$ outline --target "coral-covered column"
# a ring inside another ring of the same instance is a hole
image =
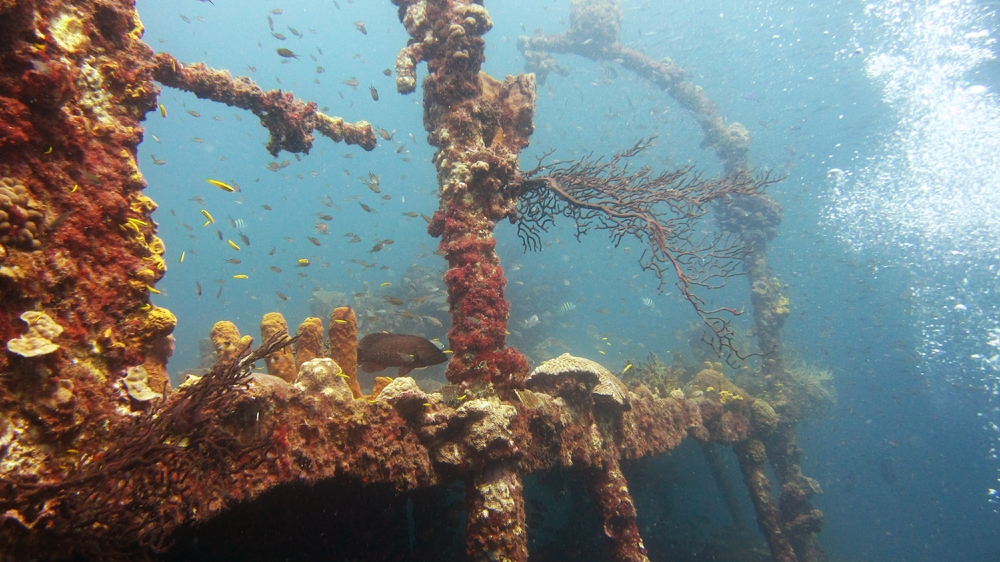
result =
[[[150,215],[157,205],[141,192],[147,186],[136,163],[137,147],[144,135],[139,121],[154,107],[158,90],[145,63],[152,51],[140,40],[143,30],[131,1],[30,1],[0,2],[0,206],[0,373],[0,424],[17,437],[17,446],[6,447],[5,467],[36,473],[75,462],[64,450],[78,451],[101,407],[122,397],[114,388],[130,368],[143,366],[140,374],[156,392],[162,392],[167,382],[163,365],[172,347],[168,339],[177,321],[168,310],[150,305],[149,298],[166,269],[163,246]],[[43,451],[59,458],[35,458],[20,464],[19,453],[28,450],[37,439],[60,443]]]
[[[733,526],[741,530],[745,530],[747,526],[742,515],[736,494],[725,472],[725,465],[714,443],[707,441],[698,441],[699,445],[711,470],[713,478],[717,486],[733,522]]]
[[[148,305],[149,295],[165,272],[163,243],[155,235],[156,224],[149,217],[157,205],[141,193],[146,184],[136,164],[136,150],[144,132],[139,122],[154,106],[158,91],[144,62],[152,53],[140,39],[143,30],[131,1],[28,2],[0,2],[0,32],[5,46],[0,51],[0,302],[0,370],[33,370],[42,363],[52,368],[83,357],[91,368],[101,372],[115,372],[142,363],[150,342],[171,332],[175,319],[165,311]],[[18,318],[26,311],[43,312],[63,329],[53,342],[60,350],[25,360],[25,353],[8,354],[7,343],[28,327]]]
[[[788,538],[783,533],[779,511],[774,504],[770,495],[771,486],[765,471],[767,455],[763,444],[755,438],[733,445],[757,514],[758,524],[768,543],[775,562],[798,562]]]
[[[636,510],[628,488],[627,482],[620,469],[617,456],[609,456],[605,462],[605,466],[590,471],[590,487],[598,507],[602,520],[605,534],[609,539],[614,560],[625,562],[649,562],[636,520]]]
[[[410,94],[416,87],[415,64],[427,61],[428,75],[424,82],[424,123],[430,143],[438,148],[434,158],[438,173],[440,208],[435,214],[429,232],[440,239],[449,267],[445,277],[452,317],[449,339],[453,355],[446,375],[451,382],[468,386],[489,382],[503,390],[527,374],[527,364],[520,352],[506,346],[505,332],[510,308],[504,297],[506,280],[495,251],[494,223],[512,214],[517,202],[505,188],[518,171],[518,152],[526,146],[533,129],[535,86],[533,75],[508,76],[502,83],[481,72],[485,43],[482,36],[493,26],[486,9],[471,0],[393,0],[412,39],[397,57],[397,90]]]
[[[466,487],[466,507],[468,512],[466,532],[467,554],[471,560],[514,562],[528,560],[526,518],[521,477],[512,465],[504,463],[487,469],[472,478]]]

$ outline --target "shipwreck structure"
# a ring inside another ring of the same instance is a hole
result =
[[[749,174],[745,157],[750,135],[738,124],[725,124],[703,92],[669,61],[652,61],[620,45],[621,14],[616,1],[574,2],[570,31],[560,36],[521,39],[532,73],[497,80],[480,71],[491,20],[483,4],[468,0],[392,0],[411,39],[396,59],[397,87],[401,94],[415,91],[418,63],[425,62],[424,121],[435,155],[441,201],[429,227],[448,263],[450,386],[429,395],[408,378],[380,379],[369,395],[357,385],[357,322],[351,309],[338,308],[330,319],[307,319],[291,338],[280,314],[264,317],[260,348],[225,321],[210,334],[219,360],[206,376],[171,390],[166,373],[175,316],[148,301],[166,268],[136,156],[143,116],[156,109],[161,84],[256,113],[271,134],[269,151],[309,152],[314,132],[371,150],[377,140],[368,122],[346,123],[283,91],[263,91],[248,79],[155,53],[141,40],[142,26],[130,0],[26,0],[0,3],[0,226],[0,465],[0,556],[22,559],[131,558],[164,552],[182,530],[255,502],[283,485],[344,483],[381,490],[411,491],[433,505],[432,487],[461,481],[464,487],[466,556],[475,560],[524,560],[529,558],[523,476],[560,467],[581,475],[592,495],[609,549],[615,560],[648,560],[621,462],[668,452],[690,437],[702,445],[711,462],[717,445],[733,446],[773,559],[783,562],[824,560],[816,539],[823,516],[808,503],[820,487],[801,473],[794,429],[798,414],[784,384],[780,329],[789,312],[786,291],[767,265],[766,244],[780,222],[780,208],[761,192],[772,179]],[[549,360],[530,373],[525,357],[505,343],[509,307],[492,229],[504,218],[520,223],[529,246],[554,213],[606,230],[616,242],[633,235],[650,246],[645,268],[677,284],[709,328],[719,353],[736,352],[726,318],[737,310],[707,310],[699,295],[744,267],[754,286],[751,301],[763,358],[759,385],[749,393],[724,377],[721,364],[709,363],[683,386],[659,394],[641,383],[630,387],[599,364],[568,355]],[[626,172],[615,165],[641,145],[603,165],[586,163],[522,172],[517,158],[533,130],[535,80],[556,67],[552,51],[616,61],[653,81],[695,115],[726,167],[725,178],[704,181],[679,173]],[[700,246],[677,236],[711,211],[727,234]],[[781,482],[776,502],[765,470],[768,461]],[[655,211],[663,202],[680,211],[668,217]],[[253,374],[256,361],[266,361],[269,375]]]

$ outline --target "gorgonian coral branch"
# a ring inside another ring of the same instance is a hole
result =
[[[518,196],[518,233],[526,249],[536,250],[541,247],[541,237],[560,215],[575,221],[577,238],[592,230],[607,231],[616,247],[627,237],[634,237],[647,245],[639,260],[640,266],[658,276],[660,291],[670,279],[676,279],[677,288],[715,335],[713,346],[720,352],[724,349],[733,351],[732,336],[727,317],[741,314],[742,310],[726,307],[710,308],[699,292],[723,287],[731,277],[742,274],[738,267],[747,251],[734,235],[710,231],[700,220],[710,211],[709,204],[735,196],[756,194],[775,181],[767,174],[756,176],[743,172],[720,178],[706,178],[689,167],[657,173],[646,166],[634,171],[629,169],[630,160],[650,145],[650,140],[644,140],[606,160],[589,156],[578,161],[541,165],[524,174],[519,184],[512,186]]]

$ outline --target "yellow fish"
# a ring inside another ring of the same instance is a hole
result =
[[[223,182],[217,180],[211,179],[206,179],[205,181],[224,190],[228,192],[234,192],[235,188]]]
[[[236,274],[238,275],[233,275],[233,279],[248,279],[248,275],[242,274]]]
[[[228,244],[234,249],[238,251],[240,250],[240,247],[235,243],[231,240],[227,240]]]
[[[391,286],[391,282],[384,282],[379,286],[384,287]]]
[[[183,251],[182,252],[179,259],[179,263],[183,263],[185,258],[186,253],[187,252]]]
[[[301,267],[305,267],[309,265],[310,265],[310,261],[307,259],[303,258],[297,260],[299,266]]]
[[[158,106],[160,112],[162,117],[166,118],[168,114],[166,107],[161,103],[159,103]]]
[[[212,216],[207,210],[202,209],[201,212],[205,218],[210,222],[208,223],[215,223],[215,220]]]
[[[622,372],[622,374],[624,374],[629,371],[629,370],[632,366],[632,364],[630,363],[626,365]]]

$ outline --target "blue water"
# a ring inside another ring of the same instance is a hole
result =
[[[739,121],[753,134],[750,163],[788,177],[768,193],[784,207],[784,221],[769,260],[788,288],[793,312],[783,331],[785,343],[800,357],[834,374],[838,400],[827,416],[799,424],[804,472],[820,481],[826,493],[814,502],[827,516],[821,539],[832,560],[1000,560],[1000,515],[996,513],[998,414],[998,249],[1000,245],[1000,101],[992,4],[985,2],[786,2],[624,2],[623,43],[656,58],[670,56],[717,104],[728,122]],[[254,335],[263,313],[278,310],[294,325],[310,314],[309,299],[314,290],[371,293],[372,327],[388,324],[446,342],[448,313],[425,305],[418,311],[445,324],[408,322],[383,298],[427,295],[445,267],[419,215],[436,210],[436,178],[422,123],[421,93],[396,95],[393,78],[382,74],[408,39],[389,1],[277,1],[138,2],[148,43],[179,58],[252,77],[261,87],[287,90],[348,121],[365,120],[396,134],[370,153],[319,137],[309,155],[271,157],[264,148],[268,135],[253,115],[165,88],[160,98],[169,115],[149,114],[140,156],[170,265],[155,302],[179,316],[172,373],[199,366],[198,343],[217,320],[227,319]],[[541,253],[523,255],[514,228],[504,222],[496,228],[512,301],[511,340],[535,362],[567,351],[600,361],[615,370],[650,353],[691,355],[686,332],[697,318],[671,285],[659,295],[656,279],[636,265],[642,244],[627,240],[616,249],[598,232],[576,242],[569,224],[557,224]],[[643,162],[656,167],[694,164],[712,174],[720,169],[715,154],[699,148],[701,133],[691,116],[664,94],[626,71],[574,57],[558,57],[572,72],[539,86],[533,143],[522,155],[523,169],[552,147],[560,159],[615,152],[651,134],[659,137]],[[493,21],[484,69],[496,78],[523,70],[516,38],[540,28],[553,34],[567,27],[568,0],[487,2]],[[746,282],[737,278],[715,301],[738,306],[746,301]],[[370,171],[381,177],[382,199],[358,181]],[[241,192],[229,194],[204,182],[209,178],[240,184]],[[274,29],[288,38],[279,42],[268,30],[267,15],[275,8]],[[279,58],[277,47],[291,48],[300,60]],[[247,247],[229,220],[243,220]],[[396,242],[370,254],[373,244],[385,238]],[[695,493],[663,501],[698,501]],[[202,227],[204,208],[217,222]],[[532,314],[540,317],[538,326],[523,327]],[[639,510],[659,508],[643,497]],[[268,163],[291,161],[274,173]],[[351,259],[378,263],[366,269]],[[363,239],[349,244],[348,231]],[[441,367],[424,375],[441,378]]]

